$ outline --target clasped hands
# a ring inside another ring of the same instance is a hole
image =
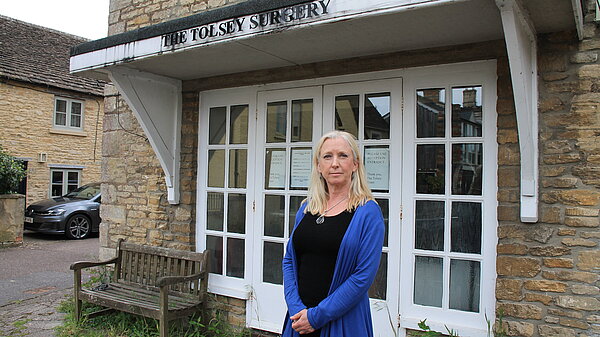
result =
[[[292,328],[300,334],[307,334],[312,332],[316,330],[311,326],[307,316],[307,309],[304,309],[289,318],[293,321],[292,326]]]

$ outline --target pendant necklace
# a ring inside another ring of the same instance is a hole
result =
[[[319,216],[316,220],[317,225],[318,224],[322,224],[324,221],[325,215],[331,210],[337,206],[342,202],[348,198],[348,196],[346,196],[335,204],[335,205],[324,211],[324,213]]]

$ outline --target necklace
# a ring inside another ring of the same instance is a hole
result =
[[[346,196],[335,204],[335,205],[324,211],[324,213],[319,216],[316,220],[317,225],[318,224],[322,224],[324,221],[325,215],[331,210],[337,206],[342,202],[348,198],[348,196]]]

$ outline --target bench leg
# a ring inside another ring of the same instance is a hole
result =
[[[168,295],[167,290],[168,292],[168,287],[161,287],[160,290],[160,304],[159,302],[160,308],[160,318],[159,323],[160,337],[168,337]]]
[[[81,317],[82,303],[82,302],[79,298],[79,292],[81,289],[81,271],[82,270],[78,269],[74,271],[74,299],[75,309],[74,307],[76,323],[77,322],[79,322]]]

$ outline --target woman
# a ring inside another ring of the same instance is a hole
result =
[[[284,324],[282,337],[294,336],[367,337],[373,335],[368,295],[368,291],[375,277],[379,265],[384,233],[384,223],[380,208],[374,200],[366,181],[365,171],[357,143],[353,136],[347,132],[331,131],[321,138],[314,151],[312,176],[307,198],[297,212],[294,229],[289,241],[283,263],[285,297],[288,309]]]

